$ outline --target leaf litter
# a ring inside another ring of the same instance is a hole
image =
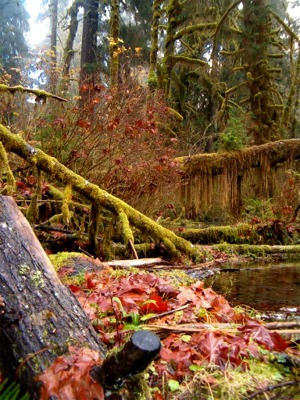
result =
[[[105,268],[99,271],[85,273],[84,279],[76,283],[76,276],[73,282],[68,281],[68,286],[80,303],[102,340],[110,350],[123,345],[135,330],[148,329],[158,334],[162,342],[162,347],[159,358],[153,362],[147,373],[147,385],[150,393],[147,398],[156,400],[184,398],[188,399],[194,397],[179,397],[180,390],[188,386],[187,382],[196,381],[202,372],[200,386],[218,386],[218,380],[211,375],[203,375],[203,370],[213,371],[216,369],[224,373],[237,369],[242,372],[250,369],[252,361],[267,362],[267,352],[285,352],[290,344],[276,332],[271,332],[258,321],[232,308],[224,297],[214,292],[210,287],[206,288],[201,280],[188,284],[178,283],[172,274],[161,276],[157,273],[149,272],[133,269],[129,271],[114,270],[110,268]],[[68,354],[58,358],[39,379],[44,383],[41,400],[45,400],[54,395],[57,399],[76,400],[104,399],[103,388],[89,377],[90,368],[101,361],[93,350],[85,349],[78,349],[70,347]],[[120,394],[113,398],[130,399]],[[62,280],[67,278],[63,272]],[[146,323],[151,320],[151,324]]]

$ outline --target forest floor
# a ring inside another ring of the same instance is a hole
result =
[[[300,399],[299,373],[300,361],[300,352],[299,343],[290,336],[287,329],[281,331],[277,329],[288,325],[267,324],[257,318],[255,311],[241,307],[231,307],[225,298],[204,285],[203,281],[195,280],[186,274],[184,268],[163,264],[144,266],[137,268],[126,265],[122,267],[116,263],[104,263],[86,256],[74,253],[61,253],[49,256],[63,283],[68,285],[82,306],[100,337],[111,352],[120,348],[135,330],[145,329],[156,333],[161,340],[162,346],[159,357],[142,373],[133,379],[123,382],[122,387],[106,394],[106,399],[152,399],[156,400],[221,399]],[[47,373],[54,394],[68,390],[73,385],[83,380],[78,370],[69,367],[74,379],[61,379],[60,374],[53,374],[53,368],[59,369],[59,363],[65,364],[64,358],[60,358],[55,366]],[[92,393],[85,393],[85,400],[94,398]],[[70,348],[72,361],[77,357]],[[87,361],[89,356],[85,355]]]

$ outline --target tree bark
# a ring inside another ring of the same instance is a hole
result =
[[[101,358],[105,356],[105,347],[98,337],[81,307],[68,288],[61,283],[52,265],[25,218],[19,210],[11,197],[0,196],[0,295],[1,301],[0,324],[0,365],[5,375],[20,381],[24,389],[30,393],[33,399],[39,399],[40,385],[34,378],[45,371],[59,355],[65,354],[68,350],[68,346],[85,347],[98,351]]]
[[[51,42],[50,46],[51,50],[51,54],[50,58],[51,62],[50,69],[49,86],[49,90],[54,93],[56,92],[57,76],[57,36],[58,14],[58,0],[51,0],[50,7],[50,16],[51,34],[50,36]]]
[[[76,36],[78,25],[77,15],[79,8],[83,6],[83,1],[79,0],[75,0],[72,4],[68,10],[67,14],[70,19],[69,28],[68,26],[69,31],[65,46],[63,52],[63,59],[62,76],[60,84],[60,89],[63,91],[67,91],[69,85],[70,77],[70,73],[71,63],[75,52],[73,48],[73,44]]]
[[[90,98],[93,91],[93,87],[95,83],[95,79],[97,74],[97,36],[99,12],[98,13],[99,1],[97,0],[86,0],[84,3],[84,16],[83,20],[82,43],[81,47],[80,76],[80,91],[81,99],[80,104],[83,109],[85,104]]]
[[[113,0],[111,3],[110,29],[110,41],[109,45],[110,57],[110,71],[111,87],[115,87],[118,83],[119,73],[119,44],[118,39],[119,41],[120,23],[120,19],[119,0]]]

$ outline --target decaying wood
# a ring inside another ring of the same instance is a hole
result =
[[[31,394],[33,399],[39,399],[39,384],[35,381],[35,377],[43,372],[58,356],[67,352],[69,345],[81,347],[86,346],[98,352],[102,359],[105,355],[105,347],[98,337],[78,302],[68,288],[61,283],[53,267],[43,249],[32,231],[28,222],[19,210],[11,197],[0,196],[0,295],[1,299],[0,310],[0,359],[1,369],[6,375],[19,380],[24,388]]]
[[[91,375],[95,380],[99,381],[102,386],[106,389],[115,388],[122,385],[123,380],[143,371],[153,360],[159,353],[161,346],[160,340],[157,335],[152,332],[145,330],[141,330],[134,333],[119,352],[115,352],[109,355],[103,362],[101,366],[96,366],[92,368]]]
[[[169,263],[161,258],[143,258],[145,259],[124,260],[114,260],[104,263],[110,267],[117,268],[144,268],[158,265],[163,264],[169,264]]]

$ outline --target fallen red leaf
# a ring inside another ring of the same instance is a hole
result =
[[[284,339],[276,332],[271,332],[266,328],[262,325],[261,325],[259,321],[248,318],[246,325],[238,329],[242,332],[250,334],[253,339],[258,343],[262,345],[269,350],[280,351],[284,351],[288,345]]]
[[[91,367],[99,363],[99,356],[97,352],[88,348],[77,348],[70,346],[68,354],[58,357],[50,367],[37,377],[38,381],[42,382],[40,400],[48,400],[53,397],[58,400],[104,400],[104,392],[102,386],[97,383],[91,378],[89,374]]]
[[[150,302],[148,302],[140,307],[140,311],[144,314],[153,313],[161,313],[167,311],[168,307],[168,302],[163,300],[163,298],[157,294],[156,293],[152,293],[150,297]]]

